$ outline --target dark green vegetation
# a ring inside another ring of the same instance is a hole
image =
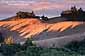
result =
[[[49,18],[44,16],[44,15],[40,17],[41,16],[36,16],[32,10],[31,14],[30,12],[24,12],[20,11],[16,13],[16,17],[19,18],[36,18],[40,19],[40,18],[45,21],[49,20],[47,19]]]
[[[85,39],[79,42],[77,41],[74,41],[70,43],[69,43],[65,46],[66,48],[71,50],[72,51],[79,53],[83,55],[85,55]]]
[[[85,40],[79,41],[81,42],[74,41],[70,43],[69,43],[63,48],[46,48],[40,47],[36,47],[36,45],[32,44],[32,39],[27,39],[27,40],[23,45],[17,44],[13,44],[9,45],[3,44],[0,46],[0,53],[1,53],[5,56],[81,56],[79,55],[84,56],[85,54]]]
[[[20,11],[16,13],[16,16],[19,18],[39,18],[39,17],[35,15],[33,11],[31,13],[29,12],[24,12]]]
[[[75,7],[71,7],[71,10],[67,10],[62,12],[61,15],[61,17],[65,17],[67,20],[74,21],[85,21],[85,10],[84,12],[82,8],[78,9],[74,6]]]
[[[4,36],[3,38],[2,33],[0,33],[0,42],[1,44],[4,40]]]

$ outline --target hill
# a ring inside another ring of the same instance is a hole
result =
[[[42,20],[35,18],[25,18],[27,19],[20,18],[22,19],[15,20],[1,21],[0,24],[0,32],[3,33],[4,38],[5,37],[9,37],[9,36],[13,37],[13,38],[16,44],[17,43],[23,42],[27,39],[25,38],[33,38],[34,41],[45,40],[54,38],[58,38],[62,39],[60,37],[66,36],[70,36],[69,39],[71,38],[71,36],[71,35],[78,34],[85,32],[85,23],[84,22],[72,21],[64,21],[58,22],[60,21],[56,22],[52,21],[48,21],[46,22],[45,20],[45,22]],[[74,40],[76,39],[74,35],[74,37],[72,35],[72,38],[74,38]],[[66,39],[65,41],[67,41]],[[55,23],[52,23],[53,22]]]

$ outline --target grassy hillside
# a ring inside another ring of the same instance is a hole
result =
[[[38,19],[30,18],[27,19],[21,19],[9,21],[2,21],[0,22],[0,26],[3,28],[9,29],[11,31],[15,31],[21,34],[20,35],[20,36],[24,36],[24,38],[28,38],[27,37],[39,34],[47,29],[48,32],[52,31],[51,32],[55,31],[58,32],[62,32],[68,29],[68,28],[72,29],[75,28],[75,27],[80,25],[84,23],[80,22],[74,21],[76,22],[68,21],[55,23],[49,24],[51,23],[46,23]]]
[[[15,20],[1,21],[0,24],[0,33],[1,31],[4,35],[2,36],[7,37],[12,36],[10,37],[14,38],[15,44],[17,42],[19,42],[17,43],[22,42],[26,40],[26,38],[30,38],[30,37],[34,39],[32,40],[41,40],[53,38],[59,38],[65,36],[69,36],[70,34],[70,36],[74,34],[78,34],[77,33],[81,35],[80,33],[81,33],[85,32],[85,26],[84,22],[74,21],[63,21],[61,22],[49,23],[54,21],[50,21],[46,22],[45,20],[45,22],[42,20],[35,18],[28,18],[24,19],[22,18],[20,19]],[[71,37],[75,40],[77,38],[73,37]]]

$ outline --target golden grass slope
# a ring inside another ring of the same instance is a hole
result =
[[[11,31],[16,31],[21,34],[20,35],[20,36],[24,36],[24,38],[28,38],[29,37],[40,33],[47,29],[49,29],[46,31],[57,31],[61,32],[66,30],[68,28],[73,28],[84,23],[80,22],[74,21],[76,22],[68,21],[61,22],[55,23],[50,24],[52,23],[45,23],[38,19],[30,18],[26,19],[21,19],[17,20],[5,21],[0,21],[0,27],[3,27],[9,29]]]

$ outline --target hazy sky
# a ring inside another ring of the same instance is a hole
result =
[[[70,9],[70,7],[75,5],[77,8],[82,7],[85,11],[85,0],[0,0],[0,16],[1,20],[3,18],[9,17],[15,15],[16,12],[21,11],[28,11],[29,12],[33,10],[35,13],[35,14],[40,15],[46,14],[45,15],[50,17],[54,16],[58,16],[62,10]]]

